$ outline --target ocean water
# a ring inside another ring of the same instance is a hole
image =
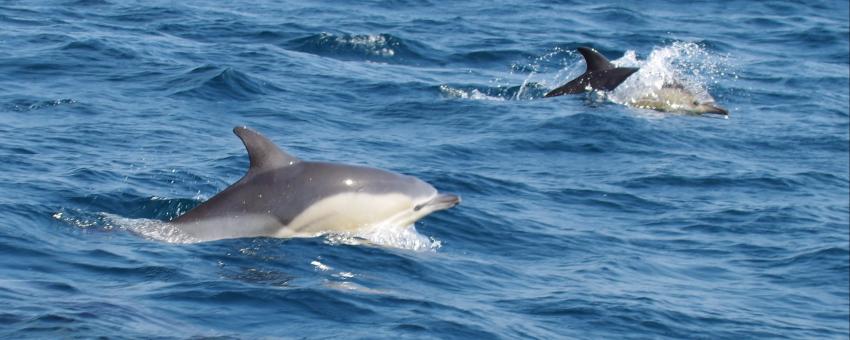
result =
[[[0,320],[0,338],[258,338],[720,338],[847,338],[850,314],[848,149],[850,68],[848,2],[655,1],[602,3],[589,1],[319,1],[315,2],[78,0],[1,2],[0,7]],[[250,238],[181,244],[162,225],[240,179],[248,164],[245,149],[230,130],[237,125],[251,126],[300,158],[365,165],[413,175],[464,199],[460,206],[425,217],[411,229],[394,229],[380,235],[332,235],[295,239]],[[726,119],[649,111],[620,104],[672,76],[705,92],[732,113]],[[541,98],[543,94],[584,71],[578,46],[591,46],[620,65],[640,65],[641,71],[612,93]]]

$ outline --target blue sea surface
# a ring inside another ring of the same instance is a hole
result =
[[[554,1],[158,1],[75,0],[0,2],[0,306],[0,338],[399,338],[479,339],[730,338],[846,339],[850,334],[850,179],[850,49],[847,1],[642,1],[638,2]],[[245,174],[249,158],[232,129],[236,125],[249,125],[300,158],[364,165],[412,175],[464,198],[460,205],[417,221],[415,234],[378,244],[342,235],[290,239],[246,238],[197,243],[173,242],[156,227],[212,197]],[[651,111],[627,106],[630,93],[672,76],[708,92],[731,113],[728,119]],[[640,65],[642,70],[612,93],[541,98],[545,93],[584,71],[577,47],[591,46],[620,65]]]

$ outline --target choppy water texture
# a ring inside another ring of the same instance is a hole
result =
[[[328,1],[309,4],[258,1],[202,2],[80,0],[64,2],[5,2],[0,5],[0,269],[0,337],[254,337],[575,338],[844,338],[848,337],[848,7],[847,1],[783,2],[530,2]],[[190,209],[242,176],[248,157],[231,127],[249,124],[301,158],[369,165],[417,176],[464,199],[461,206],[426,217],[412,230],[377,237],[383,246],[345,234],[301,239],[239,239],[189,244],[163,242],[174,236],[159,223]],[[675,77],[714,96],[731,114],[729,120],[661,113],[616,104],[666,78]],[[642,65],[642,70],[613,94],[540,98],[544,93],[584,71],[577,46],[592,46],[622,65]]]

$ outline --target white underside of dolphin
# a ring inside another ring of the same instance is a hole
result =
[[[327,233],[355,233],[368,232],[378,228],[404,228],[433,212],[453,207],[460,202],[460,197],[439,193],[430,185],[416,178],[374,168],[341,164],[303,161],[282,151],[264,136],[245,127],[236,127],[233,132],[242,139],[248,152],[251,164],[247,173],[243,178],[207,201],[169,223],[186,236],[196,241],[205,241],[244,237],[313,237]]]

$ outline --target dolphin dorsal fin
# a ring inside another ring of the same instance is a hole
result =
[[[297,157],[291,155],[283,151],[279,148],[270,140],[261,134],[245,126],[238,126],[232,130],[242,141],[245,146],[249,156],[250,164],[248,174],[253,174],[262,172],[273,169],[289,166],[300,161]]]
[[[557,88],[546,93],[543,97],[552,97],[567,94],[572,94],[585,92],[589,90],[612,91],[634,73],[638,71],[638,68],[628,67],[617,67],[606,58],[594,50],[588,47],[579,47],[578,49],[585,60],[587,69],[583,74],[576,78]]]
[[[592,72],[606,70],[615,68],[616,66],[611,63],[608,59],[599,53],[592,49],[587,47],[579,47],[578,50],[582,55],[586,62],[587,68],[586,72]]]

